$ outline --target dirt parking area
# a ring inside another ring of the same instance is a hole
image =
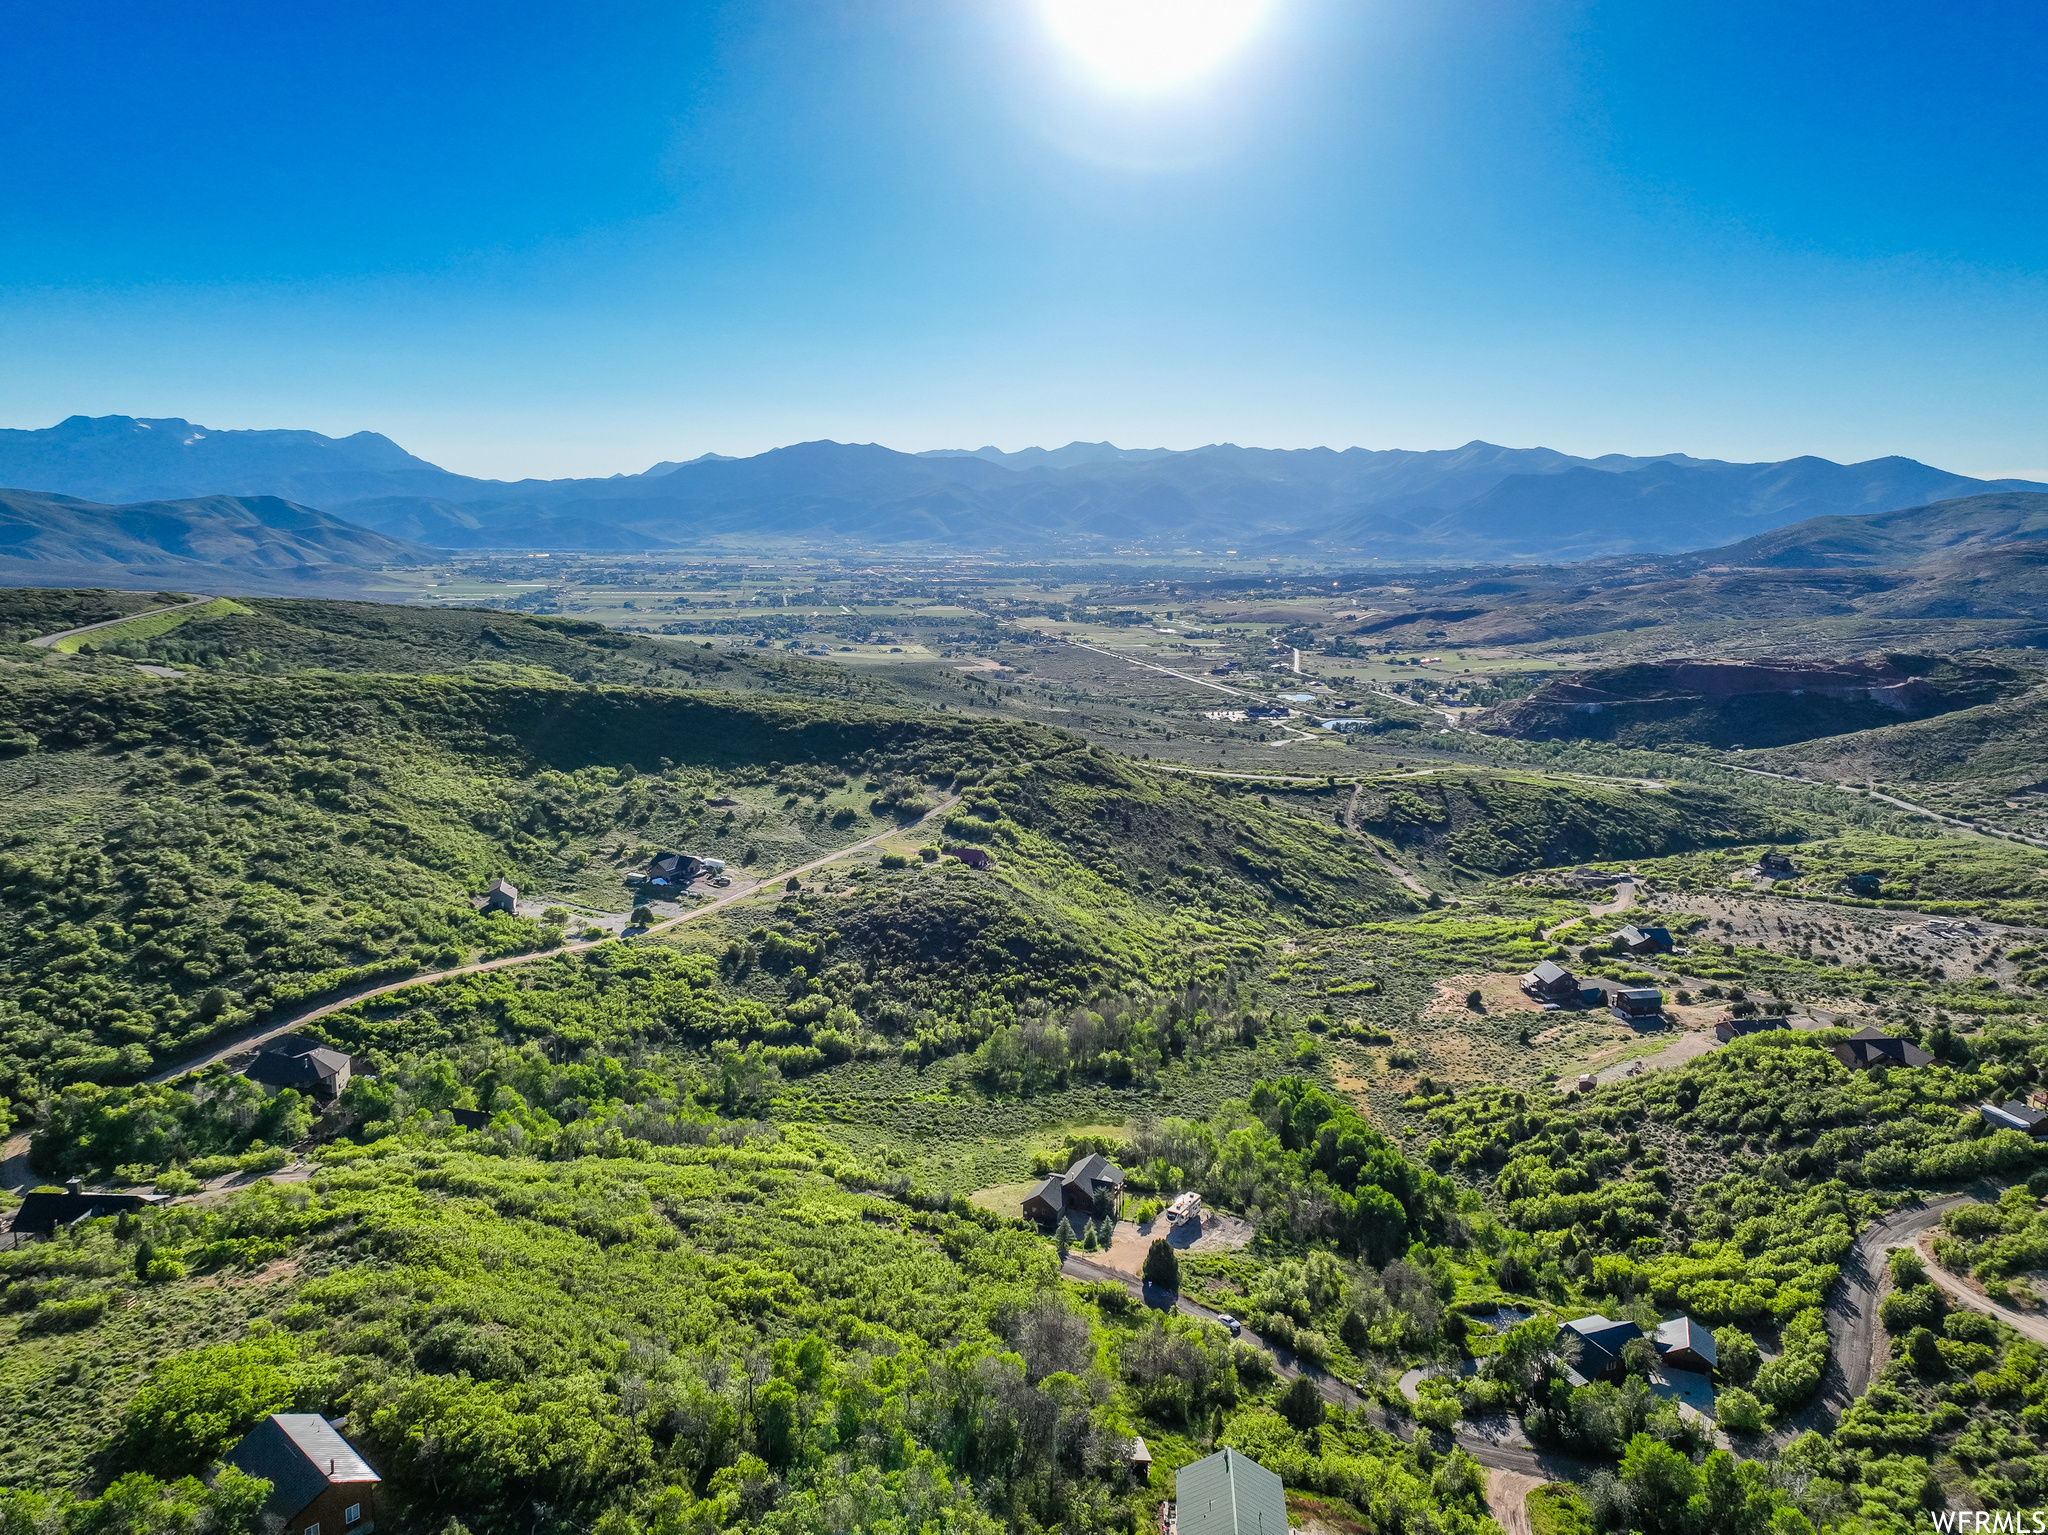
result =
[[[1142,1224],[1120,1220],[1115,1224],[1109,1249],[1090,1256],[1095,1262],[1135,1277],[1140,1275],[1143,1262],[1153,1240],[1164,1237],[1177,1253],[1208,1253],[1241,1249],[1249,1244],[1255,1232],[1251,1224],[1240,1217],[1206,1209],[1197,1232],[1189,1221],[1170,1225],[1162,1215]]]
[[[1439,982],[1425,1014],[1445,1016],[1470,1016],[1473,1011],[1467,1004],[1468,995],[1476,988],[1480,993],[1485,1012],[1489,1014],[1518,1013],[1542,1013],[1541,1005],[1521,990],[1520,975],[1498,974],[1452,976]]]

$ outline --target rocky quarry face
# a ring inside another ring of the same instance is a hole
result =
[[[1891,655],[1838,661],[1682,659],[1585,670],[1558,677],[1529,695],[1489,711],[1476,722],[1483,731],[1525,739],[1597,738],[1644,746],[1686,742],[1721,747],[1774,746],[1945,713],[2009,696],[2035,680],[2030,672],[1988,660]]]

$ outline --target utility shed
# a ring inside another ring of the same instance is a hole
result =
[[[319,1414],[276,1414],[255,1426],[224,1458],[246,1474],[271,1481],[272,1490],[263,1510],[267,1526],[293,1535],[368,1535],[374,1524],[374,1495],[381,1480],[343,1436]]]
[[[1288,1528],[1284,1487],[1279,1476],[1239,1452],[1227,1448],[1182,1468],[1176,1475],[1175,1517],[1178,1535],[1283,1535]]]

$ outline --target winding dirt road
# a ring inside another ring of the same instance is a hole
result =
[[[600,939],[568,941],[556,948],[473,963],[351,990],[282,1018],[273,1018],[211,1042],[203,1051],[152,1073],[146,1080],[162,1084],[219,1062],[363,1000],[453,978],[543,961],[561,954],[582,952],[619,939],[608,936]],[[642,930],[637,936],[653,935],[701,918],[775,886],[856,853],[942,814],[959,800],[957,795],[948,796],[916,821],[891,826],[870,837],[806,863],[747,884],[739,884],[703,906]]]

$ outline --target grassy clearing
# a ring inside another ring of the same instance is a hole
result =
[[[251,614],[251,609],[230,599],[219,598],[210,602],[144,614],[108,627],[58,641],[51,648],[63,654],[74,654],[87,644],[98,650],[125,643],[136,643],[156,638],[197,619],[214,619]]]

